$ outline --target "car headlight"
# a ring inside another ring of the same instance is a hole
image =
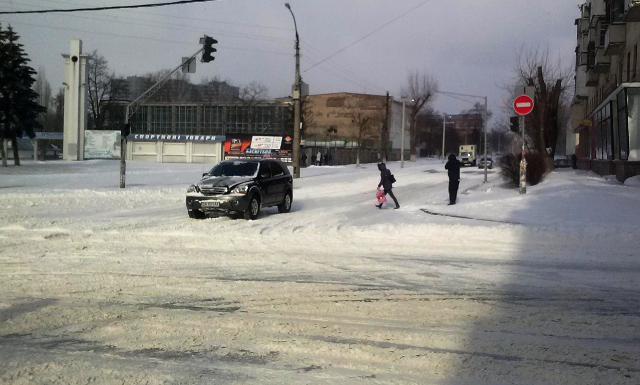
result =
[[[233,194],[245,194],[249,191],[250,185],[248,184],[242,184],[237,186],[230,192]]]
[[[187,193],[191,193],[198,192],[198,190],[197,186],[193,185],[190,185],[187,190]]]

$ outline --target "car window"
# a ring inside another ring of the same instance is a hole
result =
[[[271,176],[271,171],[269,166],[269,162],[264,162],[260,163],[260,169],[259,174],[261,178],[270,178]]]
[[[258,163],[252,162],[235,161],[233,162],[224,162],[217,165],[210,171],[209,175],[218,177],[222,176],[243,177],[251,177],[257,174]]]
[[[270,162],[270,165],[273,178],[274,177],[281,176],[285,174],[283,169],[282,169],[281,165],[276,162]]]

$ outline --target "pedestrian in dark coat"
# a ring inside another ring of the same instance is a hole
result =
[[[457,192],[459,187],[460,177],[460,169],[461,165],[454,154],[450,154],[447,162],[444,168],[448,170],[449,184],[449,197],[450,201],[449,205],[455,205],[457,198]]]
[[[393,181],[391,171],[387,169],[385,163],[378,163],[378,168],[380,171],[380,176],[381,178],[377,188],[383,187],[385,195],[389,195],[393,200],[396,206],[395,209],[399,209],[400,207],[397,199],[392,191],[392,187]],[[382,204],[376,206],[381,209],[382,208]]]

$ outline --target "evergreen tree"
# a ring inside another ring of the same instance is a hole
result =
[[[33,139],[35,129],[41,127],[37,117],[46,109],[38,104],[38,95],[32,88],[35,81],[36,71],[28,65],[29,60],[22,46],[18,41],[19,37],[10,26],[5,31],[0,24],[0,55],[3,59],[0,63],[0,137],[4,140],[11,140],[13,149],[15,165],[20,165],[17,144],[17,138],[27,135]],[[3,165],[5,165],[4,158],[5,154],[3,154]]]

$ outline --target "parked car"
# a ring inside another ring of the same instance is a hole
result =
[[[555,156],[554,159],[554,167],[557,168],[564,168],[571,167],[571,159],[565,156]]]
[[[190,218],[203,219],[207,214],[220,213],[231,215],[243,215],[245,219],[256,219],[263,207],[277,206],[280,213],[290,212],[293,199],[293,179],[286,166],[277,160],[265,159],[263,160],[243,160],[223,161],[204,174],[201,180],[188,188],[186,196],[186,207]]]
[[[485,161],[483,157],[478,159],[478,168],[483,169],[484,169],[485,165]],[[487,167],[488,169],[492,169],[493,167],[493,161],[491,157],[487,157]]]

